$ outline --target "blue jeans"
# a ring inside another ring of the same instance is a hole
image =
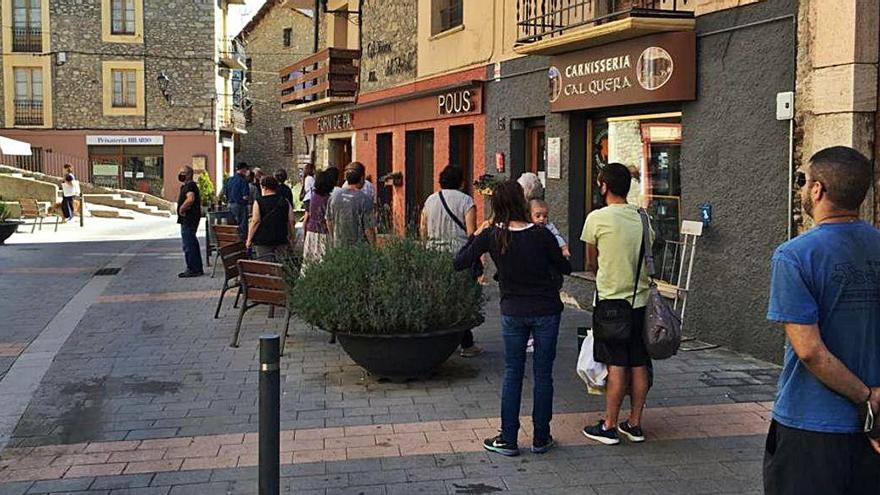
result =
[[[505,348],[505,373],[502,391],[501,409],[502,435],[505,442],[517,443],[520,424],[519,419],[527,343],[530,336],[534,338],[533,368],[534,376],[532,417],[534,426],[533,439],[542,440],[549,438],[553,404],[553,365],[556,355],[556,350],[561,314],[556,315],[532,317],[501,316],[502,331]]]
[[[193,273],[202,273],[203,269],[202,260],[199,243],[196,235],[197,227],[193,227],[181,224],[180,229],[187,270]]]
[[[231,203],[229,206],[229,210],[239,227],[239,234],[243,242],[247,239],[248,231],[248,204]]]

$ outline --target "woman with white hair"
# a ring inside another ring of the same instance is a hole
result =
[[[524,172],[517,180],[523,189],[527,201],[531,201],[533,199],[537,199],[544,200],[544,187],[537,175],[531,172]]]

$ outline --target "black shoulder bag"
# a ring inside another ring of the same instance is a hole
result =
[[[439,198],[444,209],[448,215],[453,221],[463,232],[468,233],[465,225],[450,209],[445,199],[441,189],[438,193]],[[482,261],[478,259],[470,268],[471,276],[475,279],[477,279],[484,274],[484,267]]]
[[[633,314],[633,308],[638,288],[642,263],[645,255],[645,243],[641,241],[635,276],[632,300],[614,299],[598,300],[593,311],[593,333],[595,338],[608,341],[625,341],[629,339],[632,330]]]

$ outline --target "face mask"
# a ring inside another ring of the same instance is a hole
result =
[[[178,175],[178,179],[181,183],[185,183],[187,180],[187,176],[184,174],[180,174]]]

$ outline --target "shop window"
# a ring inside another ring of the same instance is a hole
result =
[[[463,0],[432,0],[432,34],[438,34],[455,28],[463,24]]]
[[[113,108],[133,108],[137,106],[136,89],[137,70],[121,69],[123,70],[112,70],[112,82],[113,86],[112,101]]]
[[[594,210],[604,206],[601,194],[595,185],[599,172],[609,163],[620,163],[630,168],[633,177],[628,202],[646,208],[650,216],[655,233],[654,254],[660,279],[670,280],[675,271],[675,255],[680,237],[681,213],[681,189],[680,174],[681,126],[680,113],[660,116],[641,116],[614,118],[593,121],[591,127],[590,170],[587,181],[590,200],[589,209]]]
[[[284,127],[284,154],[289,156],[294,154],[294,127]]]

